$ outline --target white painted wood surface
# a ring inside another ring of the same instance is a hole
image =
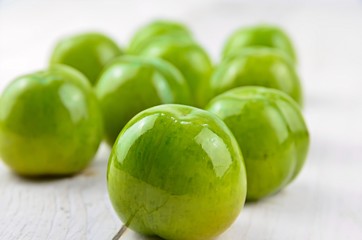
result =
[[[259,202],[247,205],[233,226],[218,239],[225,240],[291,240],[335,240],[362,240],[362,55],[362,1],[322,1],[313,5],[291,4],[273,4],[269,1],[262,3],[246,4],[242,1],[187,1],[177,4],[173,1],[53,1],[0,0],[0,89],[18,75],[44,68],[51,49],[57,38],[66,34],[89,30],[102,30],[125,44],[136,27],[156,17],[180,19],[190,26],[199,40],[208,50],[216,61],[224,39],[238,26],[262,22],[276,23],[286,28],[295,42],[299,55],[299,71],[304,84],[306,102],[304,112],[310,129],[312,141],[310,152],[305,168],[297,180],[279,194]],[[0,163],[0,239],[9,240],[26,239],[92,239],[96,240],[111,239],[121,225],[108,200],[105,175],[109,148],[103,145],[93,163],[83,172],[71,178],[37,181],[20,178],[9,171],[7,167]],[[128,230],[122,239],[147,239]]]

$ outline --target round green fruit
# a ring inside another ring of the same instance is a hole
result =
[[[180,72],[173,66],[169,63],[161,59],[129,56],[124,56],[115,60],[109,65],[106,68],[102,74],[95,88],[100,103],[105,125],[105,133],[107,142],[112,145],[122,129],[131,118],[141,111],[154,106],[167,103],[171,103],[190,104],[192,100],[188,86]]]
[[[251,48],[241,53],[240,54],[226,59],[216,68],[210,81],[212,95],[216,96],[230,89],[242,86],[259,86],[277,89],[286,93],[292,97],[295,101],[301,105],[303,101],[302,96],[302,91],[299,78],[294,67],[285,55],[276,50],[265,48]]]
[[[289,56],[293,63],[297,61],[295,52],[291,41],[287,34],[283,30],[278,27],[269,25],[257,25],[253,26],[241,28],[232,34],[227,41],[224,47],[223,53],[223,57],[227,57],[235,54],[241,51],[245,48],[252,47],[268,47],[280,50]]]
[[[219,116],[226,124],[234,135],[243,153],[246,168],[248,185],[247,194],[247,200],[257,200],[275,193],[280,190],[292,181],[299,173],[305,161],[307,155],[309,144],[309,134],[301,112],[297,104],[288,96],[280,91],[261,87],[241,87],[229,91],[216,97],[207,105],[206,109],[211,112]]]
[[[51,64],[64,64],[72,67],[83,73],[93,85],[96,83],[100,73],[104,67],[109,61],[122,54],[122,51],[114,41],[105,35],[98,33],[84,33],[82,34],[74,35],[60,40],[54,48],[50,61]]]
[[[177,22],[165,20],[156,20],[144,26],[137,31],[132,38],[129,45],[127,52],[130,54],[136,54],[142,51],[142,49],[146,46],[151,42],[161,37],[165,37],[170,36],[180,38],[192,39],[192,34],[188,28],[182,24]]]
[[[52,66],[47,70],[19,77],[10,84],[4,91],[0,100],[0,154],[4,162],[13,170],[19,174],[28,176],[59,175],[73,174],[85,168],[91,160],[96,152],[102,138],[103,132],[102,118],[97,99],[87,79],[79,72],[66,66]]]
[[[154,107],[141,112],[130,121],[122,131],[116,141],[109,159],[107,177],[109,195],[114,208],[121,219],[127,226],[136,231],[146,235],[156,235],[165,239],[183,239],[187,240],[202,239],[211,239],[226,230],[236,218],[244,205],[246,190],[246,176],[242,156],[236,140],[225,124],[215,115],[206,111],[188,106],[171,104]]]
[[[199,107],[205,106],[210,97],[209,85],[209,81],[213,68],[211,60],[207,54],[199,45],[194,42],[179,38],[175,38],[165,37],[151,43],[141,53],[141,55],[161,58],[168,61],[180,70],[188,84],[194,100],[193,105]]]

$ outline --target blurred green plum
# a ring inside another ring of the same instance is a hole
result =
[[[115,60],[107,66],[101,75],[95,89],[97,95],[100,103],[104,121],[106,141],[112,146],[119,133],[129,120],[139,112],[153,106],[169,103],[190,104],[192,101],[190,91],[187,84],[182,75],[176,68],[169,63],[161,59],[135,56],[123,56]]]
[[[182,24],[178,22],[167,20],[155,20],[142,27],[135,33],[130,42],[127,52],[129,54],[137,54],[141,52],[147,45],[161,37],[171,37],[187,39],[192,39],[192,33],[187,27]]]
[[[5,164],[18,174],[29,176],[50,176],[74,174],[85,168],[92,159],[96,152],[103,136],[103,130],[102,117],[97,99],[87,79],[79,72],[67,66],[55,65],[46,70],[19,77],[9,84],[0,98],[0,154]]]
[[[305,161],[307,155],[309,144],[309,133],[300,109],[293,99],[281,91],[262,87],[239,87],[226,92],[216,97],[207,105],[206,109],[220,117],[227,125],[237,140],[244,157],[247,175],[247,199],[251,201],[260,199],[275,193],[281,190],[295,178],[301,170]]]
[[[288,55],[293,63],[297,63],[297,58],[292,42],[286,33],[280,28],[276,26],[262,24],[264,25],[258,25],[246,27],[243,27],[234,32],[227,40],[223,50],[223,56],[224,58],[235,54],[241,51],[245,48],[252,47],[267,47],[271,48],[278,49]]]
[[[230,89],[242,86],[259,86],[277,89],[286,93],[292,97],[298,104],[302,105],[303,101],[302,94],[302,90],[300,80],[294,66],[285,54],[281,53],[280,51],[268,48],[249,48],[237,55],[231,56],[225,59],[214,71],[210,81],[210,89],[212,96],[216,96]]]
[[[161,58],[168,61],[178,68],[183,75],[189,86],[194,102],[192,105],[198,107],[203,107],[210,98],[209,82],[213,67],[211,60],[205,50],[195,42],[184,39],[165,37],[155,41],[154,41],[145,48],[140,54],[143,56],[149,56]]]
[[[100,73],[106,64],[111,60],[118,56],[122,55],[122,51],[115,42],[104,34],[91,32],[89,33],[85,33],[74,35],[61,39],[56,45],[52,53],[50,60],[50,64],[64,64],[72,67],[80,71],[88,78],[93,86],[96,82]]]

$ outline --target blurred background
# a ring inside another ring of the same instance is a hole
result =
[[[277,24],[288,32],[296,47],[298,58],[298,69],[304,90],[305,100],[304,112],[310,130],[312,142],[309,157],[302,173],[290,189],[294,195],[284,196],[285,201],[265,201],[259,211],[251,205],[247,210],[243,221],[236,223],[241,228],[250,230],[242,232],[245,239],[289,239],[295,235],[301,239],[362,239],[362,174],[362,19],[362,0],[310,0],[306,1],[236,0],[185,0],[181,1],[153,0],[114,1],[108,0],[0,0],[0,91],[16,76],[46,68],[51,50],[58,39],[64,36],[87,31],[100,31],[109,35],[119,42],[125,48],[130,38],[137,28],[154,19],[171,19],[181,21],[190,27],[196,38],[209,53],[217,65],[222,47],[227,37],[238,27],[261,23]],[[289,231],[295,234],[284,235],[283,216],[294,216],[291,210],[304,209],[297,215],[301,220],[295,224],[311,224],[308,228],[291,227]],[[234,227],[220,239],[238,239],[239,228]],[[278,217],[268,214],[278,207],[289,210]],[[264,231],[258,232],[261,226],[256,222],[261,218],[273,226],[263,226]],[[118,222],[114,221],[110,233],[116,230]],[[5,212],[6,206],[0,206]],[[6,220],[0,217],[0,223]]]
[[[338,137],[341,142],[362,142],[361,111],[355,106],[362,106],[361,88],[362,84],[362,0],[317,0],[313,1],[261,0],[254,1],[240,0],[191,0],[175,1],[159,0],[142,1],[138,0],[128,1],[102,0],[0,0],[0,89],[17,76],[46,67],[52,47],[59,38],[76,33],[88,31],[100,31],[110,35],[125,48],[131,36],[138,27],[154,19],[172,19],[180,21],[188,25],[194,33],[196,38],[210,54],[216,64],[219,60],[220,53],[225,40],[237,27],[260,23],[272,23],[283,27],[290,35],[296,47],[298,55],[298,70],[305,88],[306,112],[323,104],[324,113],[328,111],[334,115],[321,115],[317,124],[325,125],[333,118],[335,125],[328,128],[324,134],[325,138]],[[338,107],[338,111],[331,111]]]

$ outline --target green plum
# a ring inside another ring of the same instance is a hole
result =
[[[245,86],[259,86],[277,89],[286,93],[292,97],[295,101],[301,105],[303,101],[301,85],[299,78],[294,66],[286,56],[279,51],[268,48],[250,48],[239,54],[225,59],[215,70],[210,81],[210,90],[213,96],[216,96],[226,91],[236,87]]]
[[[76,70],[66,66],[54,65],[45,70],[22,76],[13,81],[4,91],[0,100],[0,154],[4,162],[14,171],[19,174],[28,176],[59,175],[66,175],[78,172],[87,166],[95,154],[103,136],[103,128],[102,117],[97,99],[86,77]]]
[[[109,195],[114,208],[125,225],[138,232],[147,235],[156,235],[165,239],[193,240],[204,239],[212,239],[227,229],[237,217],[244,204],[246,192],[246,175],[242,155],[234,137],[228,128],[216,115],[200,109],[183,105],[167,104],[148,109],[135,116],[124,128],[114,144],[108,163],[107,181]]]
[[[160,104],[171,103],[190,104],[192,100],[189,88],[181,73],[173,66],[169,63],[161,59],[130,56],[123,56],[115,60],[106,67],[95,87],[96,93],[100,102],[104,120],[106,141],[112,146],[119,133],[129,120],[138,113],[143,110]]]
[[[307,155],[309,144],[309,134],[300,109],[293,99],[281,91],[262,87],[239,87],[231,90],[220,95],[215,98],[207,105],[206,109],[211,112],[219,116],[226,124],[234,135],[243,153],[246,168],[248,185],[247,194],[247,200],[257,200],[275,193],[280,190],[288,184],[298,175],[305,161]]]
[[[192,33],[187,27],[180,23],[172,21],[166,20],[156,20],[144,26],[137,31],[132,38],[128,47],[127,52],[130,54],[137,54],[146,46],[151,42],[160,37],[170,36],[179,38],[192,39]]]
[[[62,39],[58,42],[53,51],[50,61],[51,64],[64,64],[72,67],[80,71],[88,78],[92,85],[96,83],[100,73],[104,67],[109,61],[122,54],[122,51],[114,41],[108,37],[100,33],[83,33],[76,35],[70,36]]]
[[[239,29],[232,34],[227,41],[224,47],[223,52],[223,57],[229,56],[239,52],[248,47],[268,47],[278,49],[288,55],[293,63],[297,62],[295,51],[291,41],[287,34],[280,28],[276,26],[268,25],[255,25],[257,26],[244,27]]]
[[[210,98],[209,81],[213,68],[212,62],[207,54],[201,46],[192,41],[189,41],[184,39],[165,37],[151,43],[141,52],[141,55],[148,56],[158,57],[168,61],[180,70],[187,82],[194,100],[193,106],[201,107],[205,105]]]

